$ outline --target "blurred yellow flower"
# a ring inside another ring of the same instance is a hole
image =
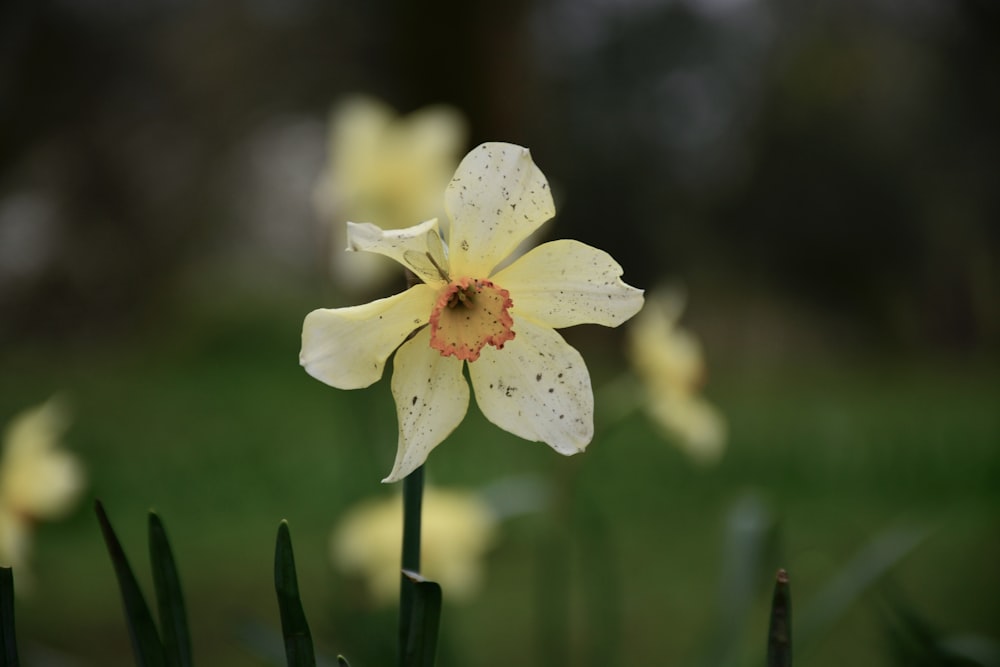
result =
[[[389,256],[410,270],[421,282],[402,293],[361,306],[314,310],[304,320],[300,361],[310,375],[340,390],[366,387],[379,380],[388,357],[395,352],[391,389],[396,402],[399,430],[397,457],[386,482],[398,481],[421,465],[432,449],[457,427],[466,414],[470,393],[463,371],[467,362],[478,405],[487,418],[502,429],[528,440],[544,442],[565,456],[583,451],[593,436],[593,396],[590,377],[582,357],[554,329],[588,323],[617,326],[631,317],[642,307],[642,291],[621,282],[622,269],[607,253],[573,240],[557,240],[540,245],[497,272],[496,268],[521,242],[556,212],[545,177],[532,161],[528,150],[512,144],[484,143],[464,158],[444,194],[450,219],[449,246],[445,247],[434,219],[403,230],[384,230],[374,225],[348,223],[349,248]]]
[[[466,141],[466,124],[460,112],[444,105],[427,107],[402,117],[388,106],[370,97],[354,96],[339,104],[331,114],[327,163],[319,178],[314,194],[314,203],[322,222],[333,225],[334,251],[331,258],[331,269],[336,279],[350,288],[361,286],[389,273],[386,264],[364,255],[344,255],[343,250],[341,221],[377,222],[385,229],[397,229],[443,214],[441,195],[458,163]]]
[[[0,564],[18,568],[26,565],[30,544],[30,532],[33,522],[44,519],[55,519],[69,513],[83,488],[84,477],[81,465],[73,455],[59,448],[59,441],[67,426],[67,419],[64,408],[55,398],[44,404],[17,415],[6,428],[0,460]]]
[[[717,462],[723,453],[726,439],[726,423],[721,413],[698,394],[705,372],[701,347],[694,335],[676,325],[683,308],[683,297],[676,291],[664,291],[651,297],[643,311],[630,326],[628,334],[628,352],[632,365],[643,384],[645,392],[645,408],[656,424],[694,460],[705,465]]]
[[[447,490],[427,486],[423,499],[421,563],[421,574],[441,585],[449,601],[469,600],[480,588],[483,576],[483,559],[496,539],[497,519],[487,504],[475,492]],[[346,574],[363,578],[375,604],[391,604],[398,598],[401,567],[399,545],[402,534],[402,498],[396,496],[365,501],[349,511],[334,531],[331,540],[331,556],[336,567]]]

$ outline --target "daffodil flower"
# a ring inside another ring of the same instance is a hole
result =
[[[464,601],[473,597],[480,587],[483,576],[483,559],[496,540],[498,517],[478,494],[468,491],[427,486],[422,503],[422,527],[421,570],[429,578],[442,585],[451,601]],[[403,529],[403,519],[399,495],[362,502],[346,513],[330,537],[331,556],[336,567],[347,574],[360,576],[366,583],[373,600],[379,604],[389,604],[399,597],[399,539]]]
[[[68,452],[59,448],[59,440],[66,427],[65,409],[54,399],[42,405],[20,414],[11,421],[5,432],[0,460],[0,563],[16,567],[24,565],[27,558],[31,525],[36,520],[57,518],[69,512],[82,490],[84,476],[79,461]]]
[[[527,440],[544,442],[565,456],[582,451],[593,436],[593,396],[589,374],[582,358],[554,329],[589,323],[615,327],[633,316],[642,306],[642,291],[621,282],[622,268],[605,252],[573,240],[557,240],[540,245],[498,270],[519,243],[554,215],[554,203],[545,178],[524,147],[491,142],[475,148],[463,159],[445,192],[445,207],[450,218],[449,243],[444,245],[435,219],[401,230],[384,230],[372,224],[348,224],[349,249],[390,256],[421,281],[402,293],[359,306],[312,311],[304,321],[300,361],[310,375],[336,388],[349,389],[368,387],[381,377],[386,360],[395,352],[391,389],[396,403],[399,431],[397,457],[386,482],[398,481],[421,465],[433,449],[458,426],[466,414],[470,393],[463,371],[466,364],[479,408],[497,426]]]
[[[720,412],[699,394],[706,372],[700,343],[691,333],[676,325],[685,304],[680,292],[665,289],[649,300],[642,313],[629,327],[628,352],[633,367],[643,383],[646,411],[663,432],[697,463],[708,464],[717,462],[723,453],[726,437],[726,423]]]

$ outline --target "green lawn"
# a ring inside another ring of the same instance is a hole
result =
[[[439,485],[479,486],[512,474],[537,476],[551,487],[558,509],[509,520],[490,560],[486,589],[474,603],[444,609],[442,666],[593,664],[607,650],[615,656],[600,663],[631,666],[717,664],[725,637],[738,637],[733,656],[761,660],[771,575],[781,565],[791,573],[795,621],[801,620],[826,585],[870,542],[891,529],[927,530],[926,537],[876,585],[795,647],[801,665],[887,664],[883,614],[885,593],[891,590],[938,629],[950,633],[996,634],[1000,616],[1000,373],[985,364],[961,368],[888,362],[846,365],[816,360],[804,367],[740,371],[714,365],[710,395],[730,419],[731,447],[716,469],[698,469],[660,438],[640,414],[606,431],[583,456],[565,460],[541,445],[523,442],[489,425],[473,407],[462,427],[431,456],[427,474]],[[297,365],[298,337],[306,304],[231,308],[225,313],[179,314],[129,337],[59,345],[35,343],[9,346],[1,354],[0,421],[58,390],[70,399],[75,419],[66,441],[88,467],[90,498],[102,499],[142,581],[149,584],[145,536],[146,512],[155,507],[166,523],[185,585],[198,665],[264,665],[239,635],[279,627],[271,577],[275,532],[282,517],[290,524],[307,612],[319,646],[329,657],[343,651],[355,666],[389,664],[395,631],[392,613],[368,611],[356,590],[329,569],[326,548],[330,528],[346,506],[369,495],[394,491],[378,484],[390,467],[395,445],[395,420],[387,382],[356,392],[337,392],[308,377]],[[33,564],[34,586],[18,599],[18,631],[25,665],[131,665],[128,641],[113,576],[89,500],[67,521],[39,526]],[[744,528],[775,526],[771,541],[763,542],[748,592],[721,588],[725,562],[742,563],[750,556],[727,544],[727,522],[737,506]],[[598,357],[603,347],[584,337],[575,338],[594,371],[597,387],[614,374],[614,359]]]

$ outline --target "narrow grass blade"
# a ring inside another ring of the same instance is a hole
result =
[[[950,664],[937,648],[938,640],[930,626],[908,608],[898,601],[891,601],[886,617],[886,626],[890,650],[894,663],[901,667],[913,666],[928,667],[932,665],[946,666]]]
[[[95,508],[105,542],[109,552],[121,592],[128,629],[136,661],[137,667],[167,667],[164,651],[151,614],[123,550],[100,501],[96,501]]]
[[[801,622],[797,623],[798,642],[800,646],[825,633],[839,617],[843,615],[857,599],[926,538],[929,532],[924,529],[901,526],[888,529],[878,535],[849,562],[810,603],[800,616]]]
[[[776,519],[763,501],[753,492],[739,498],[726,513],[721,569],[713,620],[710,624],[710,633],[703,641],[702,653],[696,664],[700,667],[724,667],[740,664],[748,622],[756,605],[762,597],[770,592],[770,578],[779,559],[779,534]]]
[[[405,667],[433,667],[435,659],[440,623],[442,600],[442,592],[439,584],[425,579],[416,573],[404,571],[405,575],[414,583],[414,595],[410,626],[410,633],[407,639],[403,663]]]
[[[190,636],[184,601],[176,566],[165,529],[159,517],[151,511],[149,517],[149,546],[153,577],[157,600],[160,626],[167,663],[171,667],[193,667]]]
[[[282,521],[278,530],[275,555],[275,585],[282,626],[288,667],[315,667],[316,661],[310,631],[301,602],[298,589],[294,558],[287,521]]]
[[[8,567],[0,567],[0,658],[4,667],[18,667],[19,663],[16,641],[14,609],[14,587],[12,569]]]
[[[777,572],[775,587],[772,602],[769,631],[768,635],[767,662],[767,667],[791,667],[792,661],[791,636],[791,606],[788,574],[782,569]]]
[[[995,667],[1000,664],[1000,646],[987,638],[967,635],[946,637],[915,609],[903,600],[899,592],[888,594],[883,612],[892,664],[902,667]]]

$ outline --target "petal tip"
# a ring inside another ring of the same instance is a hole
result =
[[[346,226],[347,246],[344,251],[351,252],[356,252],[365,250],[364,243],[369,244],[378,238],[382,234],[382,230],[377,226],[372,223],[360,223],[347,221]]]

